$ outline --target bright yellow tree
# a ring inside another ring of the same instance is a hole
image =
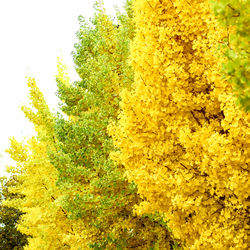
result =
[[[250,117],[235,105],[235,98],[230,84],[222,79],[219,73],[222,60],[221,51],[217,51],[218,46],[228,34],[217,23],[207,0],[135,0],[133,8],[135,13],[136,35],[130,50],[131,54],[130,60],[135,72],[135,82],[131,91],[126,89],[121,95],[121,110],[119,122],[110,125],[109,130],[118,149],[111,157],[125,166],[128,179],[137,183],[139,193],[144,200],[136,209],[137,214],[142,214],[157,211],[164,213],[175,236],[183,241],[186,249],[246,249],[249,230],[249,175]]]
[[[24,249],[71,249],[70,247],[77,243],[77,239],[79,236],[74,229],[71,222],[67,218],[67,214],[64,209],[60,206],[60,200],[61,194],[56,184],[58,174],[56,168],[51,164],[47,155],[48,149],[52,150],[54,145],[53,128],[54,123],[52,114],[51,114],[42,94],[37,87],[35,80],[29,77],[28,84],[30,91],[30,97],[32,108],[22,107],[23,111],[34,125],[38,135],[38,139],[34,137],[26,142],[17,142],[13,137],[11,140],[11,146],[8,151],[13,159],[16,163],[16,167],[9,167],[9,172],[17,175],[18,184],[10,190],[14,193],[20,193],[22,197],[18,196],[14,199],[6,200],[5,205],[16,208],[24,213],[18,223],[18,230],[29,236],[28,243]]]

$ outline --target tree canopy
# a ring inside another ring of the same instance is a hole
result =
[[[76,42],[72,56],[80,80],[71,82],[63,61],[58,59],[58,72],[56,78],[60,112],[52,113],[34,78],[27,77],[30,104],[22,107],[24,114],[34,126],[37,135],[22,141],[11,138],[8,152],[17,165],[7,168],[12,177],[8,181],[3,180],[0,202],[0,238],[3,249],[97,249],[247,249],[249,230],[249,192],[250,188],[249,173],[250,119],[249,112],[249,33],[249,8],[246,0],[222,0],[218,1],[202,0],[129,0],[122,11],[113,18],[107,15],[99,0],[95,5],[95,13],[89,21],[80,15]]]

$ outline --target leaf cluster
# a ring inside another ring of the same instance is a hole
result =
[[[249,67],[250,59],[250,49],[249,51],[250,43],[250,11],[249,2],[244,0],[222,0],[218,1],[211,1],[212,8],[219,22],[222,26],[226,28],[230,31],[228,35],[224,40],[223,46],[225,50],[224,55],[226,59],[223,65],[222,70],[226,79],[233,84],[235,94],[237,97],[237,102],[241,107],[241,108],[247,112],[249,112],[250,108],[250,71]]]

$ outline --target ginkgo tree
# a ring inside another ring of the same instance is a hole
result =
[[[132,8],[131,1],[127,1],[124,12],[117,13],[117,21],[107,16],[99,1],[96,5],[96,12],[89,22],[79,16],[80,25],[73,55],[76,70],[81,80],[71,83],[67,73],[67,68],[59,59],[57,81],[61,112],[56,115],[51,112],[34,78],[28,78],[30,105],[21,108],[34,127],[38,135],[20,142],[11,137],[9,153],[17,166],[7,168],[9,172],[16,177],[16,183],[7,190],[15,195],[4,201],[3,205],[20,211],[17,229],[22,233],[29,236],[25,249],[173,249],[178,247],[173,238],[179,239],[185,249],[247,249],[249,226],[249,195],[250,186],[249,175],[250,117],[235,104],[236,100],[229,78],[238,82],[241,104],[247,108],[247,50],[245,45],[248,37],[240,30],[246,23],[247,18],[239,19],[234,37],[234,27],[221,27],[213,13],[209,0],[134,0]],[[225,53],[237,60],[241,58],[238,66],[222,79],[221,66],[224,62],[226,70],[233,66],[223,57]],[[235,38],[230,54],[225,48],[229,35]],[[221,16],[226,6],[218,4],[222,9],[217,14]],[[228,20],[238,13],[235,8]],[[247,9],[241,12],[246,18]]]
[[[126,13],[118,15],[117,23],[112,22],[101,6],[97,6],[96,13],[89,24],[80,16],[80,29],[78,33],[78,42],[75,46],[75,51],[73,55],[77,72],[82,80],[70,84],[65,67],[61,62],[58,66],[58,95],[62,102],[61,108],[67,118],[59,116],[56,122],[55,129],[57,151],[51,151],[50,158],[52,163],[57,167],[59,174],[58,184],[64,194],[63,205],[72,220],[87,227],[89,235],[86,240],[88,247],[96,249],[131,248],[141,248],[146,249],[157,244],[166,249],[170,248],[170,236],[167,228],[161,218],[157,220],[153,215],[141,217],[133,214],[133,206],[141,200],[136,191],[136,187],[133,183],[129,184],[124,176],[124,166],[116,166],[109,158],[109,154],[113,149],[113,143],[107,132],[107,126],[110,119],[116,120],[118,110],[119,94],[122,88],[129,88],[133,80],[133,72],[127,62],[129,50],[128,45],[133,36],[133,24],[131,18],[132,13],[128,4]]]
[[[228,30],[219,25],[207,0],[134,0],[133,4],[136,33],[130,49],[130,63],[134,70],[135,80],[131,90],[127,89],[121,92],[121,109],[118,122],[110,123],[109,130],[118,149],[112,153],[112,159],[125,166],[127,179],[138,186],[138,192],[144,199],[136,209],[138,215],[158,211],[164,214],[175,237],[181,239],[186,249],[247,249],[249,229],[249,208],[250,186],[249,175],[250,117],[237,106],[231,84],[221,77],[221,65],[225,60],[223,56],[224,51],[217,48],[228,35]]]
[[[7,151],[16,163],[16,166],[8,167],[9,172],[16,175],[17,181],[17,185],[10,188],[11,192],[18,194],[15,199],[9,199],[5,200],[4,205],[20,210],[23,214],[18,221],[18,230],[23,233],[30,236],[28,242],[24,249],[68,249],[75,241],[76,234],[71,223],[67,218],[67,213],[60,205],[60,191],[56,185],[57,177],[57,170],[50,162],[47,153],[48,149],[55,149],[54,136],[54,119],[44,99],[33,78],[28,78],[28,85],[30,92],[31,107],[22,107],[27,118],[32,122],[37,133],[37,138],[33,137],[27,141],[19,142],[14,138],[10,138],[11,146]]]

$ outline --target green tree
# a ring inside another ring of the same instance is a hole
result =
[[[28,244],[27,243],[27,235],[23,234],[17,230],[17,224],[20,217],[23,213],[19,210],[14,208],[6,207],[8,206],[3,205],[3,201],[7,199],[15,199],[17,195],[17,194],[12,193],[9,189],[17,184],[17,180],[16,176],[12,175],[8,180],[4,177],[1,177],[0,182],[1,180],[0,199],[0,249],[8,250],[19,249],[23,249],[24,245]]]
[[[97,6],[97,11],[89,24],[80,16],[80,29],[77,34],[78,40],[73,55],[77,73],[81,76],[81,81],[70,83],[63,65],[59,63],[59,73],[57,78],[58,86],[58,95],[62,102],[62,110],[67,117],[58,117],[55,130],[58,151],[50,154],[52,164],[56,166],[59,172],[58,184],[64,194],[63,204],[72,219],[87,227],[87,240],[89,248],[100,249],[106,248],[110,249],[127,247],[132,248],[141,248],[146,249],[158,244],[165,249],[169,248],[170,235],[166,227],[158,221],[154,221],[147,216],[141,217],[133,214],[133,206],[141,200],[133,183],[129,184],[124,176],[124,168],[120,165],[115,165],[109,158],[109,153],[114,149],[112,141],[107,132],[107,126],[111,118],[116,121],[118,112],[120,91],[124,88],[129,88],[133,81],[133,72],[128,64],[129,44],[134,33],[130,3],[128,2],[126,14],[118,14],[118,23],[113,23],[103,10],[101,6]]]

